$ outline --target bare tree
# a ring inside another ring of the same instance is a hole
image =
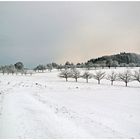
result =
[[[59,75],[60,78],[65,78],[67,83],[69,77],[70,78],[72,75],[72,73],[68,70],[67,69],[62,71],[61,72]]]
[[[27,75],[27,70],[24,70],[24,75]]]
[[[87,84],[88,82],[88,80],[92,78],[92,74],[87,71],[83,73],[85,74],[82,75],[82,78],[86,79]]]
[[[110,75],[109,73],[107,77],[106,78],[106,79],[111,81],[111,85],[113,85],[113,82],[117,80],[117,75],[113,70]]]
[[[47,64],[47,68],[49,72],[51,72],[53,68],[52,64]]]
[[[130,71],[128,70],[124,71],[126,72],[121,73],[120,72],[118,76],[120,80],[124,82],[126,87],[127,87],[128,83],[128,82],[132,81],[132,77],[130,76],[132,76]]]
[[[72,72],[72,78],[75,78],[76,83],[77,81],[77,79],[81,77],[80,74],[80,73],[77,69],[73,69]]]
[[[98,80],[98,84],[100,84],[100,82],[105,76],[105,72],[97,71],[94,75],[93,73],[93,78],[97,80]]]
[[[3,75],[6,73],[4,72],[6,71],[2,70]]]
[[[137,72],[136,70],[132,76],[133,80],[138,81],[140,84],[140,68]]]
[[[85,64],[85,65],[87,69],[88,70],[89,70],[93,67],[93,63],[92,62],[88,62],[86,63]]]

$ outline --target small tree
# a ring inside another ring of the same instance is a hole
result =
[[[126,72],[121,73],[120,72],[118,76],[120,80],[124,82],[126,87],[127,87],[128,83],[128,82],[132,81],[131,72],[128,70],[124,71]]]
[[[2,70],[3,76],[5,74],[5,70]]]
[[[46,71],[46,67],[43,65],[39,65],[35,68],[34,69],[36,72],[38,69],[38,73],[40,71],[44,72],[45,69]]]
[[[24,70],[24,75],[27,75],[27,70]]]
[[[85,66],[87,69],[88,70],[92,69],[90,68],[93,67],[93,63],[92,62],[88,62],[84,64],[86,65]]]
[[[74,64],[71,64],[70,68],[72,71],[76,70],[77,72],[76,67]]]
[[[101,64],[95,64],[97,63],[93,64],[93,66],[95,69],[101,66],[99,65]]]
[[[117,69],[115,68],[119,66],[118,61],[114,60],[112,64],[112,67],[116,67],[114,68]]]
[[[106,64],[106,65],[110,70],[110,66],[111,67],[113,62],[112,59],[107,59]]]
[[[7,66],[7,71],[13,75],[17,70],[14,65],[11,65]]]
[[[92,74],[87,71],[83,73],[85,74],[82,75],[82,78],[86,79],[87,84],[88,82],[88,80],[92,78]]]
[[[67,69],[62,71],[61,72],[59,75],[60,78],[65,78],[67,83],[69,77],[70,78],[72,75],[72,73],[68,70]]]
[[[94,75],[93,73],[93,78],[97,80],[98,80],[98,84],[100,84],[100,82],[105,76],[105,72],[98,71],[98,73],[97,71]]]
[[[18,62],[14,65],[16,69],[20,71],[24,69],[24,66],[22,62]]]
[[[52,64],[47,64],[47,68],[49,72],[51,72],[53,68]]]
[[[71,65],[69,61],[67,61],[64,66],[65,70],[66,69],[70,68],[70,64]]]
[[[129,65],[128,63],[129,67],[136,67],[136,64],[134,63],[129,63]]]
[[[103,70],[106,65],[105,63],[101,63],[100,66],[100,68],[101,66]]]
[[[77,81],[77,79],[81,77],[80,74],[80,73],[77,69],[73,69],[72,72],[72,78],[75,78],[76,83]]]
[[[63,67],[61,64],[57,66],[58,71],[61,71]]]
[[[113,85],[113,82],[117,80],[117,74],[113,71],[112,70],[111,74],[109,74],[106,78],[106,79],[111,81],[111,85]]]
[[[132,76],[134,78],[132,79],[139,82],[140,84],[140,68],[137,72],[136,70]]]
[[[1,70],[3,74],[4,75],[6,71],[5,67],[3,66],[2,65]]]
[[[52,68],[58,69],[57,68],[58,66],[59,65],[53,62],[51,64]]]

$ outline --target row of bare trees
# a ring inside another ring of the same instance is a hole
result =
[[[127,70],[123,72],[117,73],[113,71],[109,74],[104,73],[106,72],[100,71],[95,71],[95,73],[94,74],[89,72],[89,71],[84,72],[82,75],[81,75],[79,70],[75,69],[71,70],[68,69],[61,71],[59,75],[60,78],[65,78],[67,83],[69,77],[70,78],[74,78],[76,82],[77,82],[79,78],[87,79],[86,80],[87,84],[89,80],[89,79],[93,78],[97,80],[99,85],[102,79],[106,79],[110,81],[112,86],[114,82],[115,81],[121,81],[125,83],[125,86],[127,86],[129,82],[134,81],[138,81],[140,84],[140,70],[134,71],[133,73],[129,70]]]

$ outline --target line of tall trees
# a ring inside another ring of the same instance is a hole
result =
[[[16,63],[13,65],[14,64],[2,66],[1,65],[0,70],[3,74],[7,73],[8,74],[12,73],[11,74],[17,73],[23,71],[24,71],[24,66],[22,62],[18,62]]]
[[[19,73],[23,75],[24,73],[25,75],[29,73],[31,76],[33,72],[32,70],[28,70],[28,72],[26,68],[24,68],[24,64],[21,62],[17,62],[17,63],[9,65],[1,66],[0,67],[0,72],[1,72],[4,74],[2,75],[7,74],[13,74],[11,75],[16,74],[17,75]]]
[[[51,73],[52,69],[59,69],[57,70],[64,68],[60,65],[55,63],[50,63],[46,65],[42,65],[40,64],[33,69],[35,72],[44,72],[46,70],[50,71]]]
[[[38,71],[45,72],[43,71],[47,70],[51,72],[51,70],[55,68],[56,69],[60,70],[70,68],[85,68],[89,70],[90,69],[95,68],[93,69],[100,68],[105,69],[103,68],[108,67],[110,70],[110,68],[125,67],[140,67],[140,55],[138,54],[133,53],[129,53],[121,52],[121,53],[113,55],[99,57],[94,59],[90,59],[90,60],[84,63],[78,63],[74,65],[73,63],[68,61],[63,64],[59,64],[52,62],[54,63],[50,63],[46,65],[39,65],[33,69],[36,71]]]
[[[100,70],[98,71],[93,72],[95,73],[90,73],[89,71],[85,71],[82,75],[80,72],[80,71],[75,68],[76,69],[66,69],[61,71],[59,75],[60,78],[64,78],[66,81],[67,82],[69,78],[74,78],[76,82],[77,82],[79,78],[87,79],[86,80],[87,84],[89,80],[89,79],[94,78],[96,81],[97,79],[98,84],[100,84],[102,79],[105,79],[110,81],[111,83],[111,85],[113,85],[115,81],[120,81],[124,82],[126,87],[127,87],[129,82],[134,81],[138,81],[140,84],[140,69],[136,71],[136,69],[133,73],[129,70],[127,70],[123,72],[117,73],[113,71],[111,73],[107,74],[104,72]]]
[[[98,64],[104,66],[111,68],[109,67],[140,67],[140,55],[138,54],[132,53],[128,53],[122,52],[119,54],[107,56],[104,56],[93,59],[90,59],[87,63],[91,65],[93,64],[94,66],[95,64],[98,65]]]
[[[101,61],[97,63],[93,63],[92,61],[89,61],[85,63],[80,63],[74,64],[68,61],[65,62],[65,64],[59,64],[52,62],[54,63],[50,63],[45,65],[39,65],[34,68],[34,71],[39,72],[43,72],[47,70],[51,72],[53,70],[51,69],[55,69],[59,70],[71,68],[71,69],[78,68],[84,68],[88,70],[93,69],[99,69],[110,68],[108,69],[112,68],[116,69],[118,67],[140,67],[140,63],[139,65],[134,63],[130,63],[128,64],[124,63],[120,63],[120,64],[116,61],[114,60],[113,62],[112,59],[109,59],[105,61]]]

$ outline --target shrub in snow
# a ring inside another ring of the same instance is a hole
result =
[[[72,79],[73,77],[77,83],[77,79],[81,77],[80,74],[80,73],[77,69],[73,69],[71,72]]]
[[[113,85],[113,82],[117,80],[117,75],[113,70],[111,73],[107,75],[106,79],[111,81],[111,85]]]
[[[62,71],[61,72],[59,75],[60,78],[65,78],[67,83],[68,79],[68,78],[72,77],[72,75],[71,71],[70,71],[67,69]]]
[[[84,72],[84,75],[83,73],[82,78],[86,79],[87,84],[88,82],[88,80],[92,78],[92,74],[87,71],[88,72]]]
[[[137,72],[136,70],[132,76],[133,80],[138,81],[140,84],[140,68]]]
[[[124,71],[126,72],[121,73],[120,72],[118,76],[119,80],[120,80],[124,82],[126,87],[127,87],[128,83],[128,82],[132,81],[132,77],[130,76],[132,76],[130,71],[128,70]]]
[[[100,84],[100,82],[105,76],[106,75],[105,72],[97,71],[94,75],[93,73],[93,78],[97,80],[98,80],[98,84]]]

